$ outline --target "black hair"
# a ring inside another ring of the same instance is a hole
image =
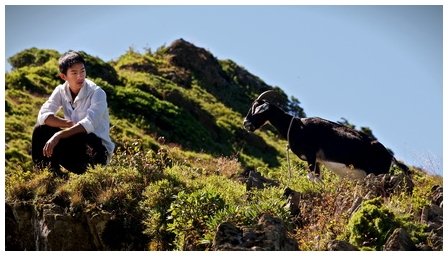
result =
[[[80,63],[84,64],[85,66],[85,61],[84,59],[79,52],[71,50],[62,55],[59,59],[59,71],[64,74],[67,74],[67,70],[72,66],[75,64]]]

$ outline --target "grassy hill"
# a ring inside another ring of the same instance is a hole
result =
[[[363,249],[382,249],[384,242],[370,243],[355,238],[362,236],[350,216],[340,207],[337,198],[344,197],[344,206],[351,205],[362,189],[355,181],[343,180],[324,170],[324,185],[317,185],[306,180],[306,165],[294,156],[292,163],[294,170],[293,177],[289,179],[285,151],[286,142],[269,125],[252,135],[242,128],[242,121],[254,98],[263,91],[274,88],[283,98],[282,108],[301,116],[305,115],[297,99],[288,97],[280,88],[268,85],[259,78],[231,60],[219,60],[206,50],[180,39],[167,46],[162,46],[154,52],[149,50],[143,53],[130,49],[116,60],[107,62],[83,52],[87,62],[87,76],[106,91],[111,118],[111,136],[118,148],[109,166],[99,166],[82,175],[70,174],[68,180],[55,177],[46,170],[34,170],[31,159],[31,135],[40,106],[61,81],[58,77],[57,60],[60,54],[53,50],[30,48],[8,59],[14,69],[6,74],[5,106],[6,160],[5,177],[6,203],[27,202],[37,206],[49,203],[58,205],[73,214],[104,211],[121,220],[121,232],[134,235],[121,238],[120,243],[138,244],[129,249],[172,250],[206,250],[212,248],[212,242],[219,224],[225,221],[239,225],[254,226],[262,214],[269,213],[285,223],[290,236],[298,241],[301,250],[324,250],[328,241],[336,239],[345,240]],[[415,243],[428,244],[430,234],[417,216],[425,207],[432,205],[431,194],[434,187],[442,184],[441,177],[432,176],[414,168],[414,194],[394,193],[371,204],[387,213],[394,226],[406,227]],[[282,195],[286,186],[309,197],[303,202],[316,206],[312,209],[303,205],[301,226],[296,223],[287,207],[287,198]],[[277,182],[278,186],[267,186],[261,189],[249,189],[240,176],[247,170],[256,170],[264,176]],[[390,228],[382,231],[389,236]]]

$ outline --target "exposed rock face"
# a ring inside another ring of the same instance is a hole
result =
[[[428,225],[429,235],[428,239],[432,247],[425,246],[427,245],[422,246],[418,245],[422,250],[443,250],[443,188],[440,186],[436,186],[432,188],[431,201],[431,205],[423,208],[421,214],[421,222]]]
[[[288,237],[286,228],[280,220],[267,214],[261,216],[256,227],[252,228],[245,227],[239,228],[232,224],[227,222],[221,223],[219,226],[213,242],[213,248],[216,250],[234,250],[245,251],[249,250],[262,251],[266,250],[269,251],[285,251],[298,250],[298,243],[293,239]]]
[[[410,177],[406,175],[402,174],[398,175],[382,174],[379,175],[369,174],[359,183],[363,189],[363,195],[364,199],[371,199],[380,196],[385,197],[389,196],[394,193],[406,192],[411,195],[413,190],[414,185]]]
[[[359,249],[355,246],[345,241],[337,240],[332,240],[334,241],[330,241],[327,246],[328,251],[359,251]]]
[[[162,76],[185,88],[191,88],[193,79],[199,81],[199,85],[213,95],[223,103],[243,115],[247,113],[247,109],[254,98],[253,92],[259,93],[273,88],[268,85],[259,78],[253,75],[246,70],[230,60],[220,61],[207,50],[182,39],[178,39],[165,49],[166,56],[167,54],[168,65],[159,68],[157,72]],[[284,93],[285,107],[288,101],[286,94]]]
[[[440,207],[441,208],[443,208],[443,188],[440,186],[435,186],[432,188],[432,192],[431,197],[432,197],[431,201],[433,205],[434,204]]]
[[[6,243],[7,247],[12,245],[13,248],[5,248],[15,250],[90,250],[95,249],[92,238],[89,233],[84,219],[73,217],[69,215],[61,213],[61,209],[54,205],[45,205],[42,209],[38,210],[31,204],[21,203],[22,204],[6,205],[7,210],[8,208],[6,219],[9,227],[6,231],[7,241]]]
[[[143,250],[146,243],[142,237],[140,232],[132,232],[129,227],[139,225],[131,220],[125,220],[117,218],[108,212],[69,214],[63,208],[54,204],[45,204],[38,208],[31,204],[25,203],[19,203],[12,205],[6,204],[6,250]]]
[[[389,251],[410,251],[415,250],[417,249],[415,245],[412,241],[409,234],[405,229],[401,228],[397,228],[397,230],[396,228],[390,237],[389,237],[384,246],[384,250]]]
[[[166,52],[172,56],[169,60],[171,64],[175,66],[180,67],[186,70],[191,70],[195,75],[203,80],[207,84],[213,86],[223,86],[228,84],[228,82],[225,78],[226,76],[224,72],[222,71],[218,61],[211,53],[204,49],[196,46],[182,39],[178,39],[172,43],[170,47],[169,46]]]

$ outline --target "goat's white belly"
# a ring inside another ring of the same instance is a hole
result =
[[[327,160],[327,159],[323,150],[319,150],[316,155],[316,161],[324,165],[330,170],[334,172],[341,177],[351,178],[352,179],[361,179],[365,177],[367,173],[363,170],[354,168],[353,166],[349,166],[345,165],[345,164]]]
[[[330,170],[334,172],[341,177],[343,177],[355,179],[361,179],[365,177],[366,176],[366,172],[360,169],[356,169],[352,167],[346,166],[345,164],[334,162],[322,160],[317,160],[324,165]]]

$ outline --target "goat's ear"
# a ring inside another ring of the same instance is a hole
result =
[[[264,102],[264,103],[258,106],[254,109],[253,114],[257,114],[261,113],[265,111],[269,108],[269,104],[266,102]]]

